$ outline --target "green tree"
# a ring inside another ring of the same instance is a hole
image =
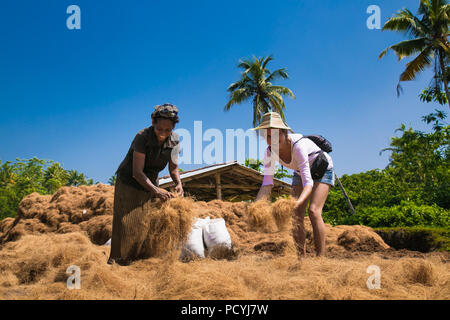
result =
[[[441,105],[443,105],[447,103],[447,98],[445,92],[441,91],[440,88],[432,87],[426,87],[419,95],[419,97],[422,102],[426,102],[428,103],[432,102],[436,102],[440,104]]]
[[[246,159],[244,165],[255,170],[261,172],[259,173],[263,173],[263,168],[264,166],[262,161],[258,159],[257,160],[253,159]],[[274,177],[274,178],[279,179],[287,178],[291,178],[294,176],[289,174],[288,175],[288,170],[284,169],[284,167],[279,168],[281,167],[276,166]]]
[[[447,99],[445,93],[438,88],[429,87],[424,89],[419,96],[420,100],[427,103],[436,102],[442,105],[447,104]],[[428,124],[433,124],[433,128],[435,131],[439,131],[443,128],[444,124],[443,122],[446,118],[446,114],[443,110],[434,109],[436,111],[422,117],[422,120]]]
[[[335,188],[331,189],[324,207],[324,219],[328,222],[334,224],[353,224],[358,223],[374,226],[413,225],[417,222],[423,225],[436,226],[447,226],[450,206],[450,150],[449,139],[450,127],[443,123],[446,115],[440,111],[424,117],[424,121],[433,125],[433,130],[427,133],[407,128],[403,125],[396,131],[401,134],[391,138],[390,147],[382,150],[391,152],[388,166],[382,170],[371,170],[366,172],[350,175],[344,175],[340,179],[345,186],[356,211],[356,216],[348,216],[344,196]]]
[[[93,184],[93,180],[86,178],[83,174],[73,170],[65,170],[59,163],[49,160],[42,160],[35,157],[31,159],[18,159],[14,162],[8,161],[4,163],[0,160],[0,220],[6,217],[13,217],[17,214],[18,205],[24,196],[36,192],[43,194],[52,194],[59,188],[63,186],[76,186]]]
[[[87,185],[91,185],[93,184],[93,180],[91,179],[87,179],[83,173],[80,173],[76,170],[69,170],[67,179],[66,186],[74,186]]]
[[[380,59],[385,56],[388,50],[393,50],[398,57],[399,61],[406,57],[417,55],[413,60],[406,64],[406,68],[400,76],[398,87],[398,93],[401,89],[400,82],[414,80],[419,73],[434,63],[434,76],[435,88],[439,88],[443,84],[446,97],[450,109],[450,102],[448,86],[448,60],[449,54],[448,29],[450,13],[450,5],[447,4],[447,0],[421,0],[418,12],[418,16],[416,16],[409,10],[405,8],[401,10],[388,20],[383,27],[383,31],[387,30],[400,32],[405,34],[409,39],[393,45],[382,51],[379,57]]]
[[[110,177],[108,181],[109,184],[113,186],[115,185],[116,181],[116,175],[114,175]]]
[[[53,193],[57,191],[60,187],[67,185],[67,184],[69,177],[69,173],[65,170],[62,167],[59,163],[54,163],[44,171],[44,185],[48,191],[48,192]]]
[[[407,129],[403,124],[398,130],[403,134],[399,137],[395,137],[391,138],[391,147],[382,151],[391,150],[390,161],[388,168],[392,168],[392,174],[398,180],[409,186],[408,191],[429,204],[435,203],[440,206],[448,209],[450,206],[450,201],[448,197],[450,193],[450,146],[449,142],[450,130],[450,126],[445,126],[435,125],[435,131],[428,133],[414,130],[411,128]]]
[[[225,107],[225,111],[230,110],[233,105],[240,104],[248,100],[252,99],[253,111],[253,126],[257,126],[261,120],[263,114],[272,111],[278,112],[284,120],[284,113],[283,111],[286,107],[282,96],[289,96],[295,99],[295,97],[291,90],[282,86],[273,85],[272,82],[278,79],[288,79],[288,74],[285,68],[279,69],[272,72],[267,68],[267,64],[273,60],[273,56],[265,57],[249,59],[244,59],[239,61],[238,68],[243,69],[240,79],[236,82],[231,84],[227,90],[230,94],[230,98]]]
[[[262,173],[263,171],[263,166],[264,166],[262,161],[258,159],[246,159],[244,163],[245,166],[260,172]]]

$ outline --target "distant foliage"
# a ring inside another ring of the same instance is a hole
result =
[[[52,194],[62,186],[68,186],[91,185],[94,183],[92,179],[87,179],[84,174],[80,173],[75,170],[66,170],[58,163],[51,160],[42,160],[35,158],[29,159],[18,159],[14,162],[9,161],[3,162],[0,159],[0,220],[6,217],[13,217],[16,215],[18,206],[23,197],[34,192],[42,194]]]
[[[384,207],[380,208],[374,207],[370,207],[361,209],[353,216],[349,216],[343,221],[347,224],[361,224],[376,228],[377,227],[401,227],[426,226],[450,228],[450,211],[439,207],[436,205],[418,205],[412,202],[404,202],[402,201],[400,205],[391,207]]]
[[[250,159],[246,159],[244,165],[261,173],[263,173],[264,165],[262,161],[260,160]],[[279,168],[281,167],[276,166],[275,169],[274,178],[279,179],[287,178],[291,178],[294,176],[289,174],[288,170],[284,169],[284,167]]]
[[[114,186],[116,182],[116,175],[114,175],[110,177],[108,181],[108,183],[112,186]]]
[[[324,208],[323,216],[326,221],[333,224],[363,224],[375,227],[424,225],[431,226],[449,226],[450,192],[450,154],[449,139],[450,127],[439,121],[444,119],[445,115],[435,114],[435,118],[430,121],[423,120],[428,123],[433,122],[433,131],[429,133],[408,129],[403,124],[397,131],[401,132],[401,137],[392,137],[390,147],[383,150],[391,152],[389,165],[383,170],[372,170],[362,173],[342,176],[340,179],[346,190],[356,211],[355,216],[350,217],[348,206],[339,188],[332,188]]]

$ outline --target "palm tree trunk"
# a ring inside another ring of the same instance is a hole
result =
[[[450,110],[450,97],[448,87],[447,76],[446,71],[446,67],[444,61],[443,53],[442,50],[439,50],[439,57],[441,70],[441,74],[444,85],[445,92],[447,99],[448,104]]]

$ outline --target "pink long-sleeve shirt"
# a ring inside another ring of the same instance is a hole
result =
[[[289,134],[288,136],[291,142],[292,154],[291,163],[286,163],[280,159],[279,155],[267,148],[264,158],[264,175],[263,186],[268,185],[273,185],[274,164],[276,160],[283,166],[294,170],[301,177],[303,186],[309,185],[313,187],[313,180],[310,171],[310,167],[318,155],[317,152],[321,150],[314,142],[306,138],[300,139],[304,136],[300,134]],[[328,170],[334,167],[331,157],[325,151],[324,153],[329,163]]]

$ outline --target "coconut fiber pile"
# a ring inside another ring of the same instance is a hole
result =
[[[102,245],[111,237],[113,197],[114,187],[98,184],[93,186],[63,187],[54,194],[45,196],[34,193],[24,198],[20,204],[17,219],[7,218],[0,222],[0,299],[450,299],[450,271],[448,265],[448,253],[423,253],[393,250],[370,228],[362,226],[326,226],[326,242],[327,252],[324,257],[315,257],[312,230],[309,220],[305,218],[307,238],[307,257],[299,261],[292,238],[292,201],[283,198],[275,202],[235,203],[218,201],[198,202],[188,198],[173,199],[165,203],[154,201],[147,238],[145,242],[147,257],[128,266],[107,265],[110,247]],[[224,218],[234,248],[206,258],[185,262],[179,260],[180,249],[197,217]],[[367,267],[376,265],[381,271],[380,289],[369,289],[366,283],[371,274],[367,272]],[[81,289],[68,290],[67,280],[73,274],[67,271],[72,265],[80,269]]]

